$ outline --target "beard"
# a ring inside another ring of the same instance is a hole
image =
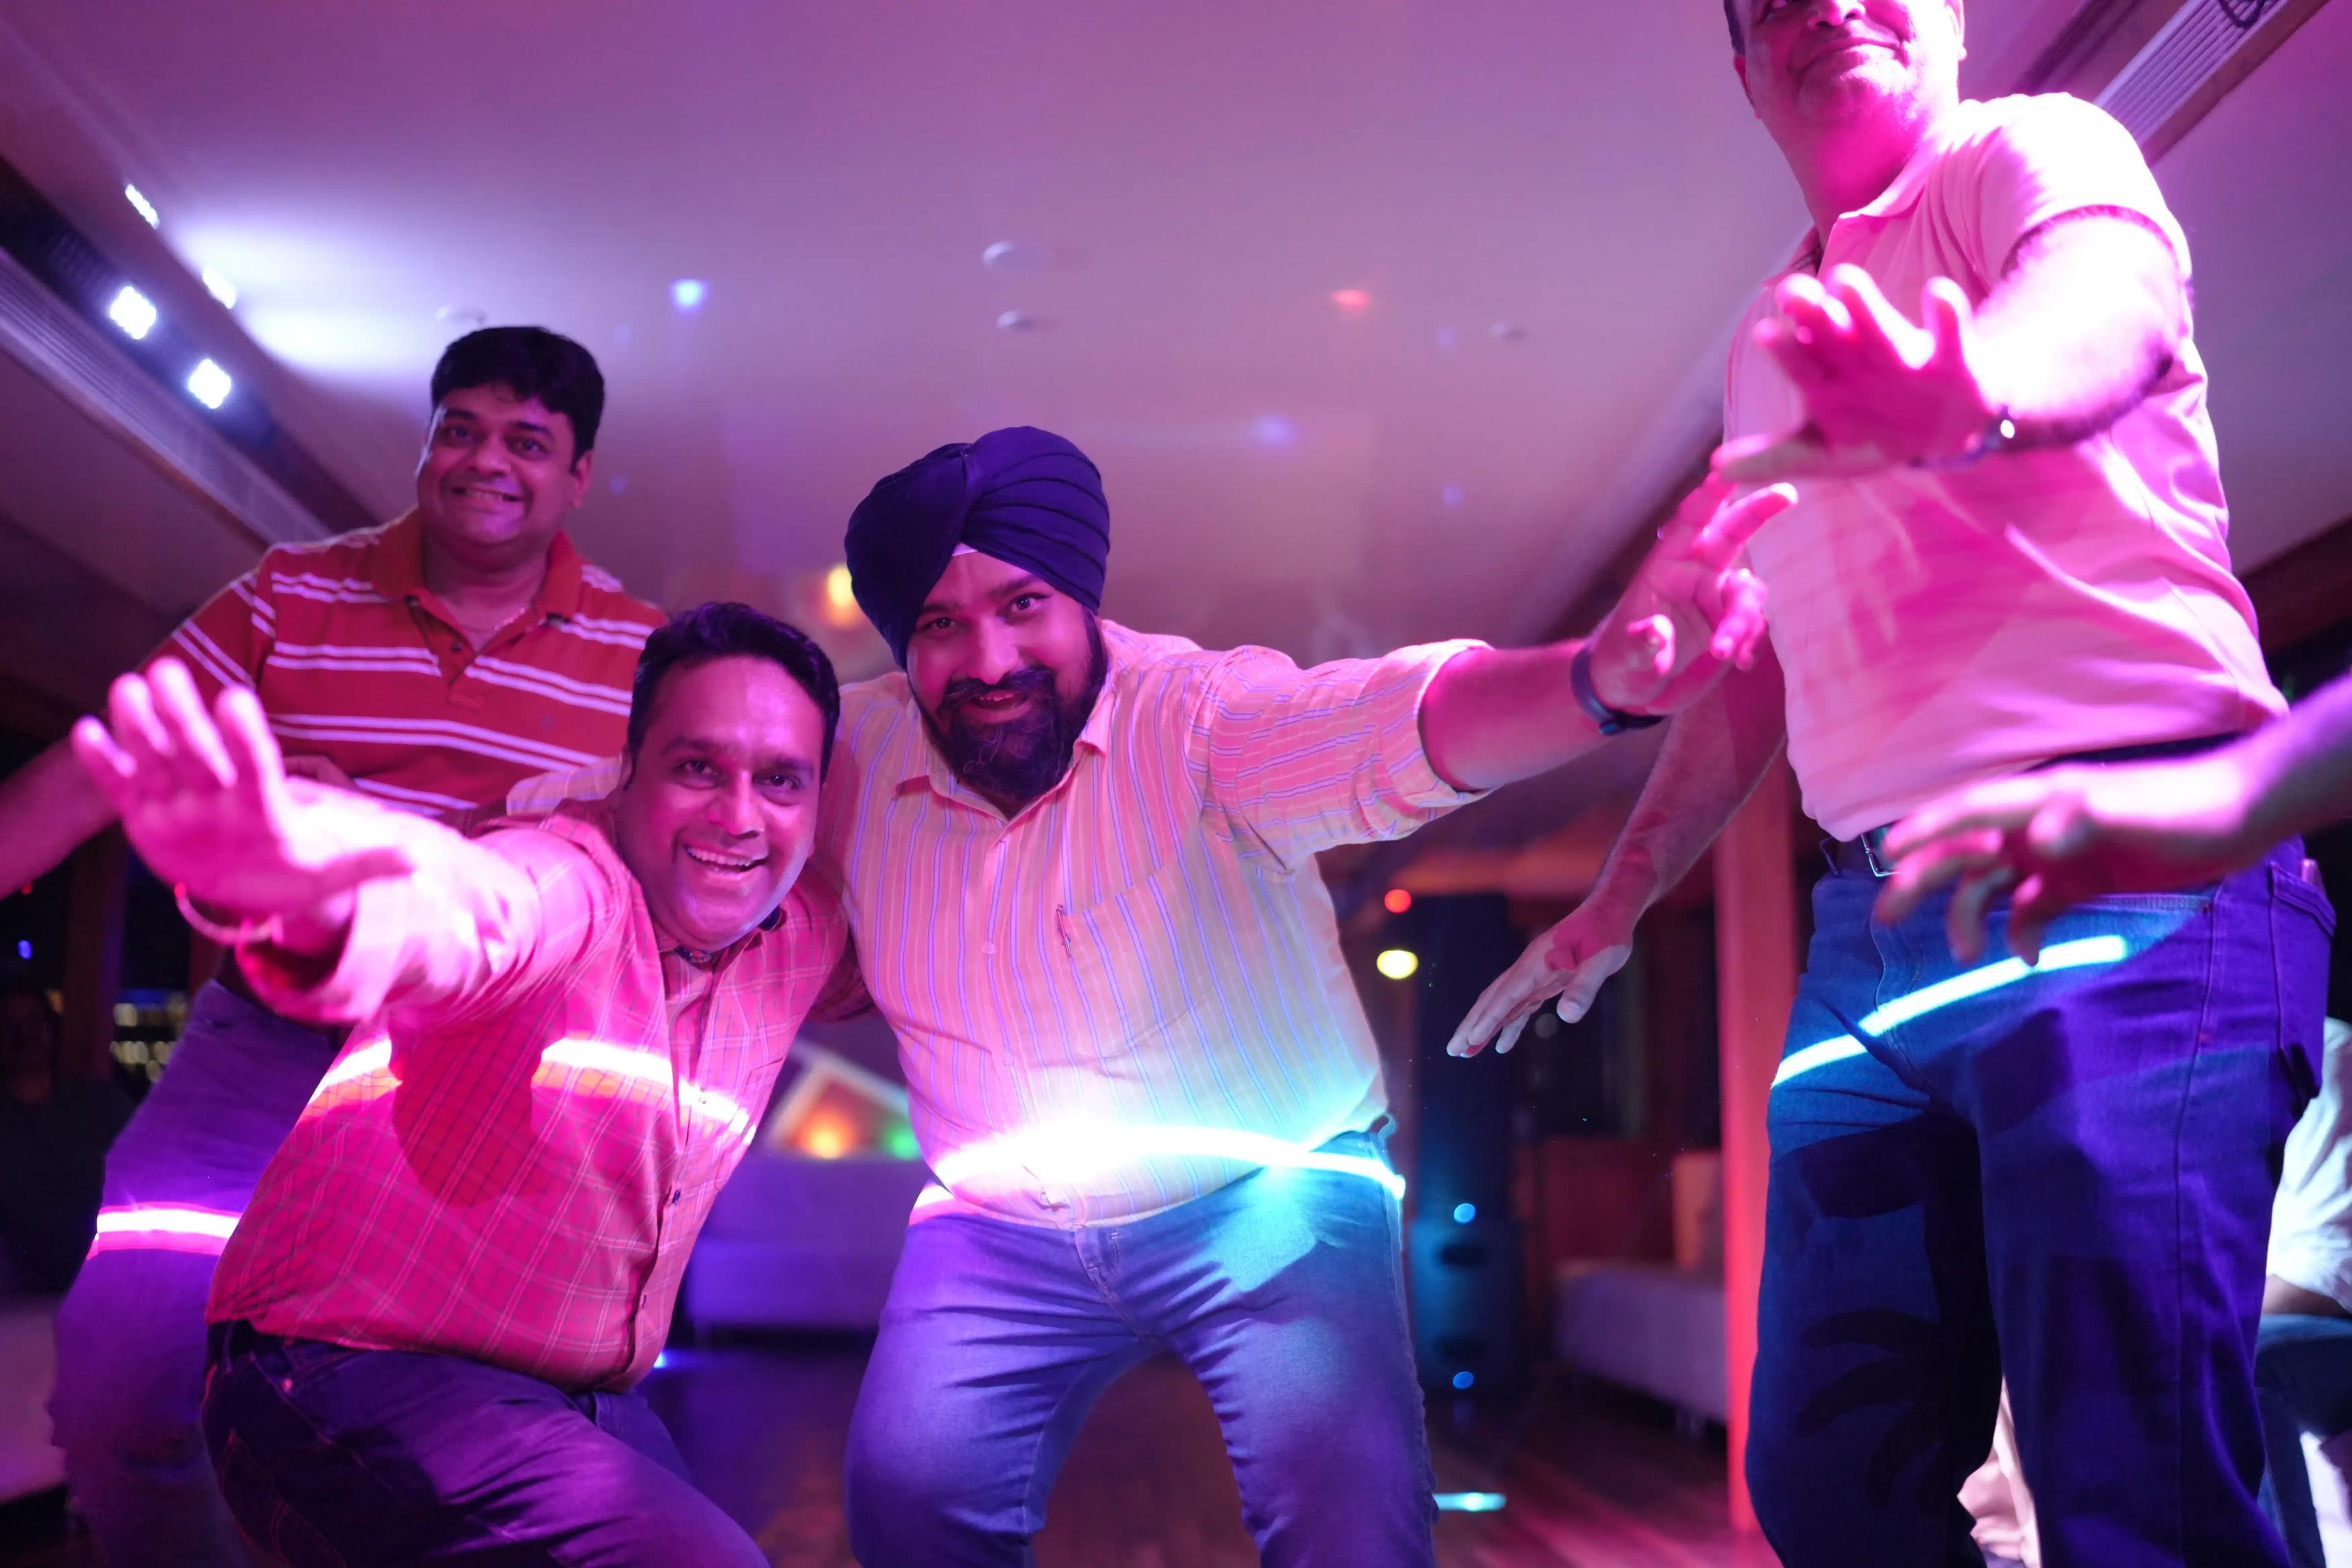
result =
[[[964,678],[950,681],[942,693],[938,711],[922,710],[926,726],[950,768],[961,782],[994,801],[1013,803],[1014,812],[1050,790],[1067,773],[1074,758],[1076,742],[1090,717],[1107,676],[1108,657],[1098,621],[1090,616],[1087,624],[1090,656],[1088,674],[1082,691],[1073,698],[1062,698],[1055,672],[1043,665],[1030,664],[992,684]],[[999,721],[975,720],[969,707],[975,699],[994,695],[1017,695],[1026,700],[1012,715]]]

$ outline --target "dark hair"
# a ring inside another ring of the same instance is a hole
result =
[[[1723,0],[1725,13],[1735,53],[1744,55],[1745,51],[1744,35],[1738,10],[1739,0]]]
[[[841,708],[838,680],[829,658],[811,638],[794,627],[739,602],[710,602],[676,615],[646,640],[635,669],[625,735],[625,752],[632,767],[649,726],[661,686],[669,674],[730,657],[759,657],[778,665],[800,685],[819,710],[824,722],[819,776],[828,773]]]
[[[593,354],[577,342],[539,327],[488,327],[467,333],[447,345],[429,383],[432,406],[437,410],[450,392],[483,386],[503,387],[520,401],[535,399],[570,420],[575,437],[574,460],[593,448],[604,402],[604,383]]]

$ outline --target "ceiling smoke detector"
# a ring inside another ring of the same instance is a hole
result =
[[[983,250],[982,258],[984,266],[993,270],[1011,273],[1027,273],[1044,271],[1050,266],[1051,258],[1041,247],[1023,242],[1006,240],[992,243]]]

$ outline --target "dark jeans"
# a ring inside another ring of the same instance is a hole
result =
[[[1979,1562],[1956,1491],[1988,1450],[2004,1369],[2049,1568],[2284,1565],[2284,1548],[2255,1500],[2263,1459],[2252,1360],[2276,1157],[2317,1075],[2332,913],[2291,843],[2258,868],[2202,890],[2097,900],[2056,921],[2040,969],[1995,961],[1961,971],[1946,946],[1942,900],[1894,929],[1869,921],[1877,884],[1868,874],[1833,873],[1815,889],[1816,931],[1770,1103],[1771,1171],[1748,1471],[1766,1533],[1790,1568],[1922,1568]]]
[[[1398,1201],[1367,1175],[1319,1170],[1265,1170],[1166,1212],[1129,1223],[1066,1232],[955,1213],[911,1225],[848,1436],[846,1500],[853,1551],[866,1568],[1013,1568],[1027,1563],[1055,1479],[1091,1405],[1121,1373],[1160,1350],[1173,1351],[1202,1383],[1226,1437],[1248,1525],[1269,1568],[1412,1568],[1433,1563],[1433,1488],[1403,1301]],[[1331,1152],[1378,1158],[1377,1142],[1353,1133],[1325,1145]]]
[[[225,1225],[243,1212],[264,1168],[289,1134],[337,1051],[336,1042],[214,982],[199,992],[170,1065],[107,1154],[103,1216],[121,1222],[152,1219],[153,1235],[115,1234],[84,1265],[60,1310],[58,1324],[58,1384],[50,1408],[74,1494],[113,1568],[234,1568],[251,1563],[221,1502],[198,1425],[205,1362],[205,1310],[222,1238],[179,1226],[211,1215]]]
[[[2262,1487],[2262,1504],[2284,1534],[2294,1568],[2326,1568],[2302,1438],[2307,1433],[2326,1440],[2352,1430],[2352,1321],[2329,1317],[2282,1314],[2263,1317],[2259,1325],[2255,1370],[2269,1468]]]
[[[537,1379],[460,1358],[275,1339],[236,1325],[215,1330],[215,1356],[204,1405],[204,1426],[226,1502],[251,1538],[297,1568],[389,1568],[394,1564],[465,1564],[471,1568],[556,1564],[568,1568],[764,1568],[767,1557],[745,1532],[689,1483],[677,1450],[659,1419],[635,1393],[569,1394]]]

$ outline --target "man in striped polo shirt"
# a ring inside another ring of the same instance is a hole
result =
[[[278,547],[196,612],[165,645],[194,675],[206,700],[232,683],[254,689],[293,770],[431,816],[449,816],[499,800],[517,780],[620,750],[637,653],[660,616],[578,554],[562,525],[588,492],[604,389],[593,358],[577,343],[538,328],[491,328],[453,342],[433,374],[433,426],[417,471],[415,509],[394,522],[320,543]],[[111,1151],[97,1240],[58,1319],[58,1388],[52,1408],[76,1496],[115,1568],[149,1563],[190,1568],[247,1561],[218,1496],[199,1428],[205,1299],[220,1250],[259,1177],[336,1053],[337,1038],[278,1016],[238,991],[232,969],[197,995],[171,1066]],[[62,743],[0,786],[0,887],[30,881],[112,818]]]

